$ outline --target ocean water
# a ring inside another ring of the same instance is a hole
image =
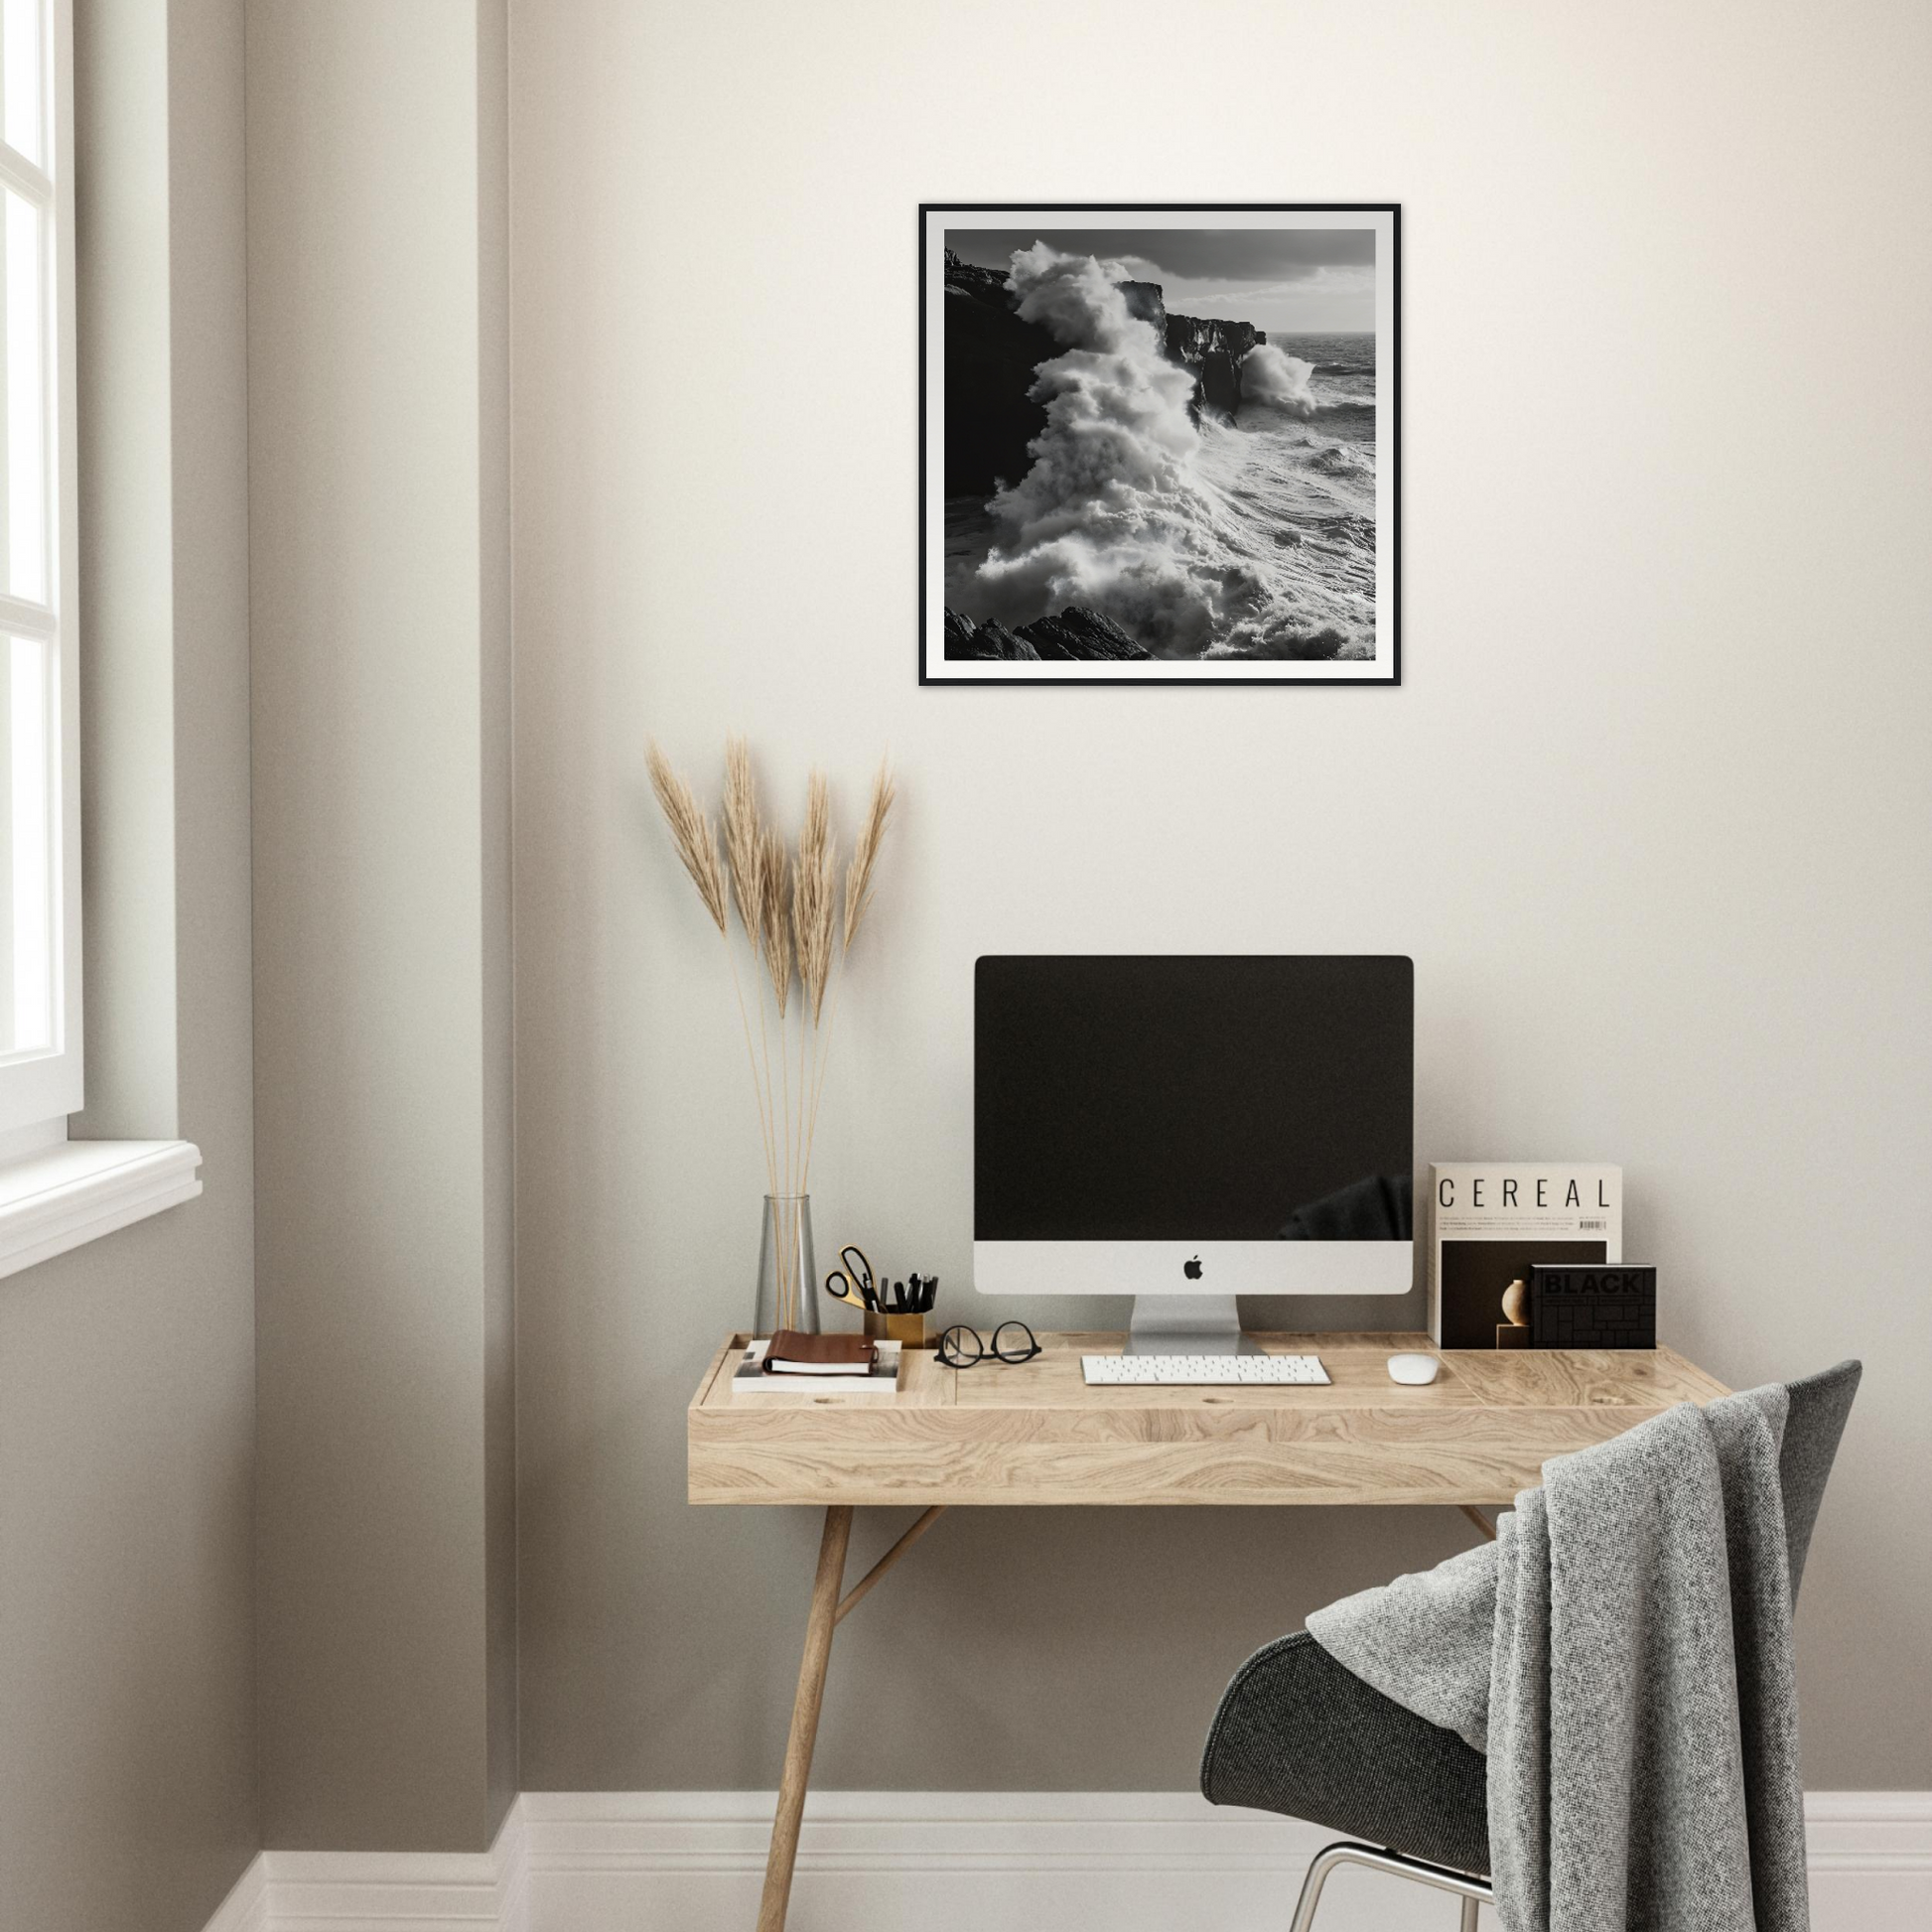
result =
[[[1233,425],[1204,420],[1196,465],[1199,486],[1218,506],[1217,538],[1264,581],[1266,610],[1286,632],[1315,640],[1326,630],[1337,642],[1320,656],[1373,658],[1376,573],[1375,338],[1371,335],[1271,337],[1271,345],[1311,366],[1312,414],[1305,417],[1245,399]]]
[[[1131,317],[1100,263],[1041,248],[1015,255],[1014,282],[1022,314],[1048,327],[1064,351],[1038,366],[1035,394],[1046,403],[1047,427],[1032,447],[1033,469],[990,501],[950,498],[945,507],[946,604],[958,612],[1015,625],[1073,604],[1103,612],[1159,657],[1372,658],[1375,650],[1376,499],[1376,344],[1372,335],[1280,336],[1243,363],[1243,399],[1234,421],[1190,417],[1191,378],[1167,361],[1151,328]]]

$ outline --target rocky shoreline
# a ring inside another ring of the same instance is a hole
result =
[[[1076,607],[1067,607],[1056,617],[1045,617],[1012,630],[992,621],[979,622],[947,609],[945,616],[945,655],[948,659],[1032,661],[1151,660],[1153,653],[1133,641],[1118,625],[1102,615]]]

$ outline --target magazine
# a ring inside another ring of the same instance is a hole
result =
[[[1429,1302],[1432,1339],[1443,1349],[1487,1349],[1530,1345],[1528,1283],[1533,1263],[1621,1262],[1621,1169],[1598,1164],[1476,1162],[1431,1164]]]

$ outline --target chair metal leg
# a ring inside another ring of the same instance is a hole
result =
[[[1310,1865],[1290,1932],[1310,1932],[1326,1878],[1339,1864],[1354,1863],[1455,1894],[1462,1900],[1461,1932],[1475,1932],[1479,1903],[1493,1899],[1493,1888],[1487,1880],[1387,1851],[1352,1842],[1340,1842],[1323,1849]]]

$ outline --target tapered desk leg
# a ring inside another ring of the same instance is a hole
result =
[[[802,1816],[853,1517],[852,1507],[836,1505],[827,1508],[803,1650],[758,1922],[758,1932],[783,1932]]]

